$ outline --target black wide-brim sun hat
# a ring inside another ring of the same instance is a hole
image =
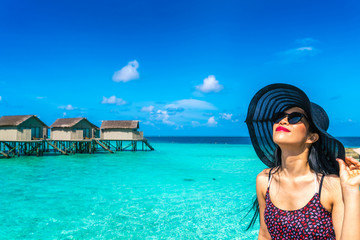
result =
[[[345,150],[343,144],[327,132],[329,125],[329,119],[324,109],[318,105],[311,102],[305,93],[297,87],[287,84],[272,84],[263,88],[256,93],[249,104],[248,112],[246,120],[252,144],[260,160],[269,167],[275,167],[275,151],[277,146],[273,140],[273,117],[275,113],[283,112],[292,107],[298,107],[304,110],[311,126],[316,129],[319,135],[322,152],[325,156],[322,164],[326,165],[331,169],[337,169],[338,173],[338,163],[336,162],[336,158],[345,159]]]

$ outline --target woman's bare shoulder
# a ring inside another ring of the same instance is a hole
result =
[[[264,185],[262,184],[267,183],[269,175],[270,168],[267,168],[263,170],[257,175],[256,181],[258,185],[259,184]]]
[[[256,181],[256,190],[258,198],[262,199],[260,197],[261,195],[263,199],[265,199],[265,195],[267,187],[268,182],[268,178],[269,170],[271,169],[264,169],[264,170],[260,172],[257,176]]]
[[[330,175],[326,175],[324,178],[324,183],[326,183],[332,185],[337,185],[341,186],[339,185],[340,183],[340,177],[334,174],[328,174]]]
[[[339,176],[338,176],[334,174],[329,174],[324,177],[323,186],[324,188],[333,193],[339,193],[341,197],[341,189],[340,180]]]

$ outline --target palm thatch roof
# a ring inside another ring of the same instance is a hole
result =
[[[137,120],[104,120],[100,128],[103,129],[135,129],[139,128],[139,121]]]
[[[81,121],[83,120],[87,122],[94,128],[99,129],[96,125],[93,124],[85,118],[81,117],[79,118],[60,118],[55,121],[50,127],[53,128],[69,128],[73,127]]]
[[[48,128],[48,126],[43,122],[35,115],[15,115],[11,116],[2,116],[0,119],[0,127],[11,126],[18,126],[27,120],[33,117],[40,122],[43,126]]]

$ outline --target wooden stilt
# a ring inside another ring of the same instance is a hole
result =
[[[89,139],[81,140],[57,140],[45,139],[43,140],[19,141],[0,141],[0,157],[12,157],[24,155],[30,155],[43,156],[46,151],[48,153],[69,155],[71,153],[84,153],[91,154],[100,149],[104,150],[108,152],[113,153],[116,151],[127,151],[125,150],[136,151],[140,150],[144,151],[153,150],[155,149],[148,143],[146,139],[140,140],[102,140],[95,139],[87,140]],[[141,146],[138,147],[139,141],[141,141]],[[126,144],[123,147],[123,142]]]
[[[101,142],[99,140],[95,140],[96,143],[98,144],[104,149],[110,152],[111,153],[115,153],[112,151],[108,148]]]
[[[45,140],[48,144],[54,148],[54,151],[57,150],[63,154],[66,155],[68,155],[67,152],[64,151],[57,147],[56,144],[52,144],[50,141],[46,140]]]

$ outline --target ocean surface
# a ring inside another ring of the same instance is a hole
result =
[[[21,157],[9,159],[0,159],[0,239],[256,239],[259,226],[258,222],[252,230],[245,231],[251,216],[245,217],[255,194],[255,177],[265,166],[256,156],[248,138],[230,137],[147,137],[156,151],[83,154],[67,156],[60,155],[36,157]],[[347,139],[345,146],[360,146],[360,138]]]

